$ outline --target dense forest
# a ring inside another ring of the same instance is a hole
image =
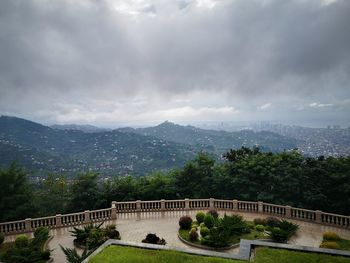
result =
[[[30,181],[29,176],[22,168],[14,164],[0,171],[0,221],[7,221],[55,214],[81,211],[87,209],[105,208],[111,206],[111,201],[172,199],[187,198],[216,198],[261,201],[274,203],[349,215],[350,205],[350,156],[337,158],[332,157],[328,158],[321,157],[315,158],[304,157],[295,151],[278,153],[262,152],[255,148],[251,149],[242,147],[238,150],[231,150],[224,155],[226,161],[218,163],[208,155],[201,153],[193,160],[180,169],[176,169],[169,172],[156,172],[149,175],[140,177],[126,176],[117,176],[107,180],[99,180],[99,175],[95,173],[78,174],[74,181],[52,175],[48,175],[45,181],[39,183]]]

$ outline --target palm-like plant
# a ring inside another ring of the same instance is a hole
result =
[[[64,247],[60,245],[60,246],[66,257],[66,260],[70,263],[80,263],[90,255],[93,251],[94,250],[88,250],[86,248],[80,256],[74,247],[74,249],[68,248],[64,248]]]

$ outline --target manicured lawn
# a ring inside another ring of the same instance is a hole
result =
[[[151,250],[147,249],[136,248],[120,246],[113,245],[104,249],[101,253],[97,255],[88,262],[91,263],[145,263],[143,262],[152,263],[195,263],[199,262],[204,263],[244,263],[244,261],[233,260],[192,255],[187,254],[174,251]]]
[[[333,256],[321,254],[301,252],[292,251],[280,249],[264,248],[257,248],[254,263],[350,263],[350,257]]]

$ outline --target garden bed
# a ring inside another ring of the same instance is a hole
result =
[[[336,233],[327,231],[323,234],[323,238],[320,248],[328,248],[332,249],[345,250],[350,251],[350,240],[344,239],[337,235]]]
[[[252,222],[245,221],[241,216],[235,215],[227,216],[226,214],[220,219],[216,210],[212,210],[207,213],[199,212],[196,215],[196,219],[194,222],[190,216],[182,216],[179,221],[180,228],[178,234],[179,239],[186,244],[205,249],[214,250],[225,250],[238,246],[241,239],[256,240],[269,240],[277,242],[286,242],[292,235],[296,233],[298,226],[290,222],[272,217],[265,219],[256,219]]]

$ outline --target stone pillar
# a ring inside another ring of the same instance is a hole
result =
[[[165,211],[165,200],[163,199],[160,200],[161,204],[161,208],[160,206],[161,210],[161,211]]]
[[[55,217],[56,223],[56,225],[55,225],[57,228],[62,227],[61,216],[61,214],[57,214]]]
[[[291,206],[285,206],[285,217],[287,218],[291,218],[292,217],[291,210]]]
[[[188,198],[185,198],[185,210],[189,210],[190,208],[190,202]]]
[[[321,214],[322,216],[322,211],[318,210],[315,211],[316,217],[315,219],[316,223],[322,223],[322,218]]]
[[[31,218],[26,218],[25,221],[25,230],[29,232],[30,231],[32,231]]]
[[[141,212],[141,200],[137,200],[136,203],[136,208],[137,212]]]
[[[84,213],[84,219],[85,217],[84,223],[88,224],[89,223],[91,222],[90,217],[90,210],[85,210]]]
[[[215,209],[214,204],[214,198],[210,198],[209,201],[209,205],[210,209]]]
[[[263,209],[263,202],[262,201],[258,201],[258,211],[259,213],[263,213],[264,212]]]
[[[233,211],[237,211],[238,209],[238,200],[233,200]]]
[[[116,203],[117,203],[116,201],[112,201],[111,212],[111,219],[113,220],[117,218],[117,210]]]

